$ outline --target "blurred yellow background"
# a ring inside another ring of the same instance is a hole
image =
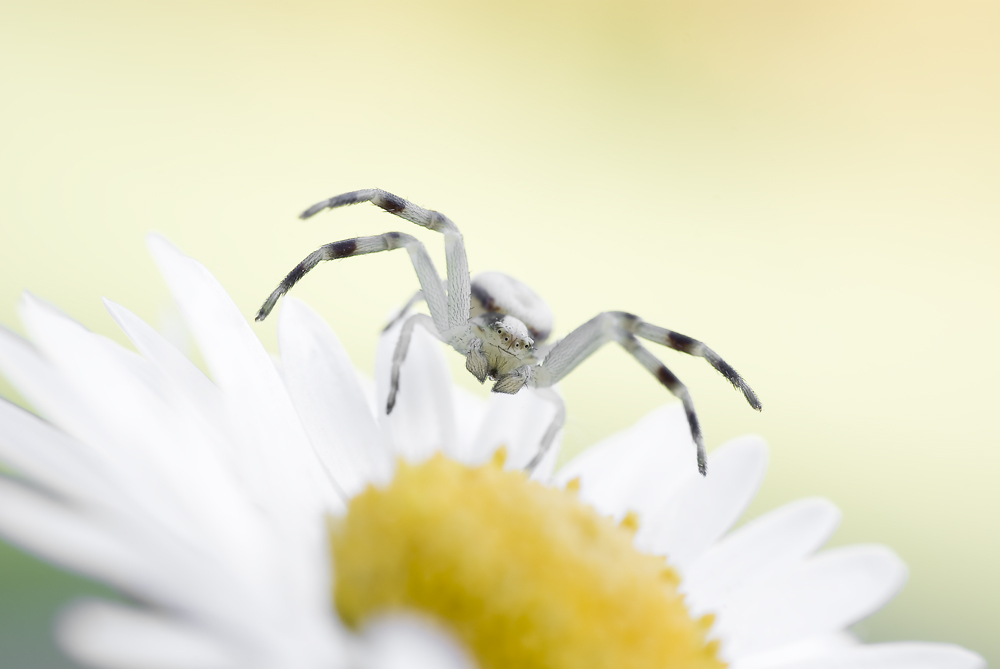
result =
[[[1000,4],[993,2],[655,2],[651,0],[459,2],[53,2],[5,3],[0,32],[0,322],[19,331],[15,303],[25,288],[56,304],[92,329],[123,341],[98,299],[106,295],[167,330],[176,318],[142,241],[147,230],[159,230],[216,274],[249,318],[281,277],[306,254],[327,241],[397,229],[422,237],[443,270],[441,239],[365,205],[298,222],[297,212],[319,199],[345,191],[378,186],[450,215],[464,231],[472,270],[503,269],[536,287],[556,311],[559,336],[602,310],[621,309],[708,342],[748,378],[766,407],[758,416],[704,362],[656,351],[692,389],[711,448],[743,432],[761,433],[772,445],[770,471],[750,516],[801,496],[827,495],[846,512],[834,543],[879,542],[893,547],[911,567],[910,583],[895,601],[857,629],[864,639],[952,640],[1000,662],[1000,587],[998,385],[1000,374]],[[406,257],[387,254],[322,266],[293,291],[325,315],[361,368],[372,368],[376,334],[389,311],[417,287]],[[67,666],[47,644],[51,614],[71,594],[96,590],[0,544],[0,664],[12,666]],[[622,351],[609,347],[562,383],[570,414],[564,447],[574,453],[671,398]],[[459,382],[482,393],[457,356],[450,356]],[[276,348],[274,319],[256,328],[268,348]]]

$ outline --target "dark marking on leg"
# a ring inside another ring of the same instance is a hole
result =
[[[656,371],[657,379],[665,386],[673,392],[681,385],[679,379],[668,369],[664,366],[662,366]]]
[[[704,449],[704,443],[699,421],[695,412],[693,403],[685,386],[669,369],[661,365],[656,372],[657,379],[682,401],[690,431],[697,448],[697,462],[699,473],[705,476],[707,472],[707,462]]]
[[[666,344],[672,348],[689,354],[696,350],[700,344],[697,340],[685,335],[671,331],[669,331]]]
[[[405,200],[393,194],[383,191],[382,196],[382,202],[377,202],[378,206],[390,213],[397,214],[405,210],[407,204]]]
[[[697,446],[697,464],[699,472],[702,476],[707,476],[707,460],[705,454],[703,443],[703,438],[699,422],[694,410],[693,405],[689,402],[685,402],[684,405],[686,416],[692,436]]]
[[[337,259],[347,257],[353,255],[357,249],[357,239],[349,239],[328,244],[326,248],[329,249],[329,259]]]
[[[321,260],[317,256],[317,252],[314,252],[290,271],[266,300],[257,313],[254,320],[261,323],[270,314],[280,297],[286,293],[307,273]],[[320,248],[320,253],[324,250]]]
[[[734,387],[742,393],[749,404],[756,410],[761,411],[761,403],[754,392],[747,383],[732,366],[727,363],[714,351],[702,342],[691,337],[640,321],[637,322],[634,333],[643,338],[669,347],[692,356],[702,357],[727,379]]]
[[[328,208],[332,209],[343,206],[351,205],[370,200],[375,191],[371,190],[362,190],[342,194],[322,201],[313,205],[300,214],[299,218],[305,220]]]

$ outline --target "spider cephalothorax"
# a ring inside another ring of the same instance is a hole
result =
[[[566,417],[561,397],[550,388],[604,344],[613,341],[619,344],[682,401],[697,452],[698,471],[707,473],[702,434],[689,393],[681,381],[640,343],[641,338],[705,359],[737,388],[755,410],[762,407],[753,390],[730,365],[700,341],[642,321],[638,316],[623,312],[602,312],[554,344],[544,343],[552,331],[553,315],[544,301],[526,285],[500,272],[485,272],[470,281],[463,239],[456,225],[443,214],[422,208],[386,191],[370,189],[340,195],[313,205],[300,215],[304,220],[324,209],[370,201],[388,212],[445,235],[447,278],[444,286],[422,242],[401,232],[338,241],[320,247],[292,270],[266,300],[255,317],[258,322],[265,319],[282,295],[321,261],[403,248],[408,251],[422,289],[405,305],[397,320],[405,318],[393,358],[387,413],[392,411],[399,386],[400,372],[414,327],[418,324],[466,357],[466,368],[482,383],[488,378],[494,381],[492,392],[515,393],[528,384],[556,406],[557,412],[528,468],[536,466],[554,440]],[[426,301],[430,315],[408,313],[409,309],[419,298]]]

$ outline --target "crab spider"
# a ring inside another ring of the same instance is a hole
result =
[[[706,360],[743,394],[750,406],[759,411],[762,407],[755,393],[733,367],[700,341],[646,322],[627,312],[602,312],[553,344],[545,344],[554,324],[551,310],[531,288],[507,275],[495,272],[480,273],[471,283],[462,235],[451,219],[377,188],[342,194],[313,205],[299,216],[304,220],[326,209],[367,202],[420,226],[444,234],[448,280],[442,282],[422,242],[401,231],[328,243],[309,255],[287,275],[259,309],[255,320],[263,321],[286,292],[320,262],[402,248],[408,252],[422,289],[408,302],[390,326],[405,318],[393,357],[386,413],[391,413],[399,387],[401,369],[414,328],[419,325],[466,357],[466,367],[481,383],[493,379],[492,392],[513,394],[530,385],[556,406],[556,415],[542,438],[538,451],[526,467],[530,471],[539,463],[566,420],[563,401],[551,387],[606,343],[617,342],[682,402],[697,451],[698,472],[706,474],[706,459],[701,429],[688,391],[678,378],[640,343],[641,338]],[[426,301],[430,314],[407,315],[410,307],[420,299]]]

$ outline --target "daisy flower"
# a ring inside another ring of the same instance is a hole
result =
[[[31,295],[22,299],[20,313],[31,344],[0,328],[0,370],[45,419],[0,400],[0,459],[11,473],[0,478],[0,533],[45,559],[113,585],[127,597],[123,602],[86,601],[70,606],[58,624],[59,641],[71,656],[90,666],[159,668],[562,667],[731,667],[743,669],[871,667],[970,668],[986,666],[977,655],[955,646],[913,643],[860,645],[844,630],[891,599],[906,578],[903,562],[882,546],[857,546],[816,553],[838,524],[838,509],[820,498],[796,501],[726,534],[753,498],[766,468],[766,448],[759,438],[742,437],[715,450],[707,480],[690,467],[691,439],[681,411],[667,406],[589,450],[553,475],[558,443],[529,480],[520,470],[549,421],[551,406],[526,391],[484,402],[453,386],[441,350],[429,337],[415,337],[403,371],[403,385],[392,416],[383,413],[394,332],[380,340],[374,387],[358,374],[329,327],[300,301],[286,300],[279,319],[279,360],[272,360],[232,301],[207,270],[156,236],[149,245],[209,369],[211,380],[146,323],[118,304],[105,302],[138,353],[92,333]]]

